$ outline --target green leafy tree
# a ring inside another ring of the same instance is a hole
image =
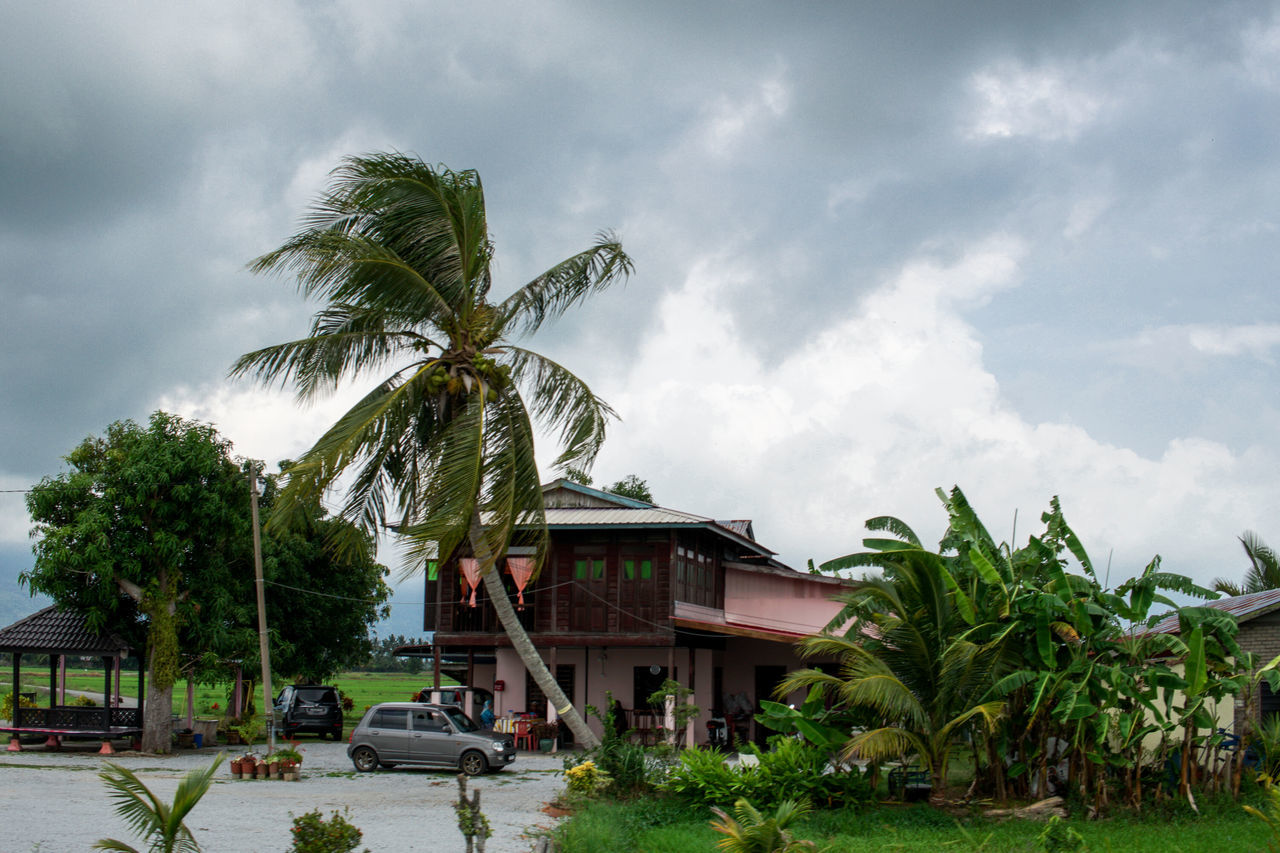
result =
[[[213,775],[224,757],[219,754],[207,768],[194,770],[185,775],[175,792],[173,804],[165,804],[131,770],[109,762],[108,769],[99,774],[108,788],[117,813],[134,833],[149,841],[147,849],[153,853],[198,853],[200,848],[184,821],[209,788]],[[93,845],[93,849],[117,851],[121,853],[139,853],[134,847],[116,839],[101,839]]]
[[[246,466],[230,457],[231,447],[212,427],[156,412],[145,429],[129,421],[110,425],[104,438],[88,438],[67,457],[70,471],[45,479],[28,495],[28,507],[36,524],[35,566],[21,577],[28,586],[85,615],[91,628],[119,633],[136,648],[147,650],[148,677],[143,742],[147,751],[166,752],[170,747],[172,684],[185,675],[210,684],[227,680],[226,660],[238,660],[251,669],[258,660],[258,627]],[[385,614],[390,590],[382,580],[387,570],[374,560],[374,540],[344,521],[327,517],[316,502],[289,531],[271,531],[262,541],[274,670],[287,676],[319,680],[367,657],[369,627]],[[337,554],[325,543],[343,535],[354,545]],[[262,500],[270,507],[278,487],[269,476]]]
[[[489,599],[523,663],[582,744],[598,742],[563,694],[522,627],[494,566],[514,540],[534,546],[539,566],[546,557],[547,537],[541,487],[534,451],[534,422],[559,435],[562,451],[554,464],[588,470],[600,447],[612,410],[566,368],[514,342],[630,273],[631,262],[615,239],[603,234],[592,247],[552,267],[501,301],[490,301],[492,250],[480,177],[474,172],[433,168],[410,156],[392,153],[349,158],[335,172],[328,192],[315,204],[302,230],[278,249],[253,262],[254,271],[295,274],[304,294],[324,301],[307,337],[248,353],[231,370],[271,383],[292,383],[302,399],[312,399],[370,371],[384,371],[383,378],[309,449],[292,469],[272,524],[286,523],[291,505],[305,505],[329,489],[344,471],[351,477],[342,516],[371,532],[390,524],[409,539],[408,570],[420,568],[426,559],[447,559],[465,543],[479,561]]]
[[[652,504],[654,500],[652,494],[646,481],[634,474],[630,474],[608,487],[604,491],[617,495],[630,498]]]
[[[199,590],[230,587],[237,572],[253,571],[240,541],[248,541],[245,482],[238,467],[230,457],[230,445],[211,427],[157,411],[145,429],[128,420],[110,425],[104,438],[88,438],[67,456],[68,472],[41,480],[27,496],[27,506],[35,524],[34,567],[20,577],[31,588],[85,615],[91,630],[115,630],[147,654],[147,692],[144,714],[143,749],[155,752],[169,752],[172,686],[181,672],[180,637],[192,648],[203,647],[223,614],[202,610]]]

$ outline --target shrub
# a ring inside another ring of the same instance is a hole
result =
[[[293,818],[292,831],[293,843],[290,850],[296,853],[348,853],[355,850],[362,837],[362,831],[347,821],[345,815],[350,812],[345,808],[343,812],[333,811],[331,818],[327,822],[318,809]]]
[[[763,753],[751,746],[752,753],[759,757],[759,765],[730,767],[719,753],[702,749],[684,750],[663,788],[687,802],[727,808],[741,798],[759,804],[759,808],[771,808],[788,799],[803,799],[820,806],[837,807],[869,801],[872,794],[869,784],[856,772],[828,771],[827,759],[823,751],[792,738],[780,738],[771,752]]]
[[[590,797],[601,793],[608,788],[612,780],[607,773],[600,770],[592,760],[587,760],[568,769],[565,774],[568,782],[568,789],[571,794]]]
[[[98,703],[90,697],[82,695],[78,695],[71,700],[70,705],[78,707],[97,707]]]
[[[625,739],[617,730],[612,697],[607,694],[609,710],[603,715],[593,706],[588,706],[588,712],[600,719],[603,725],[603,735],[599,746],[579,756],[565,756],[565,772],[589,760],[610,781],[597,792],[616,797],[625,797],[646,793],[653,789],[656,783],[666,776],[668,748],[649,749]]]
[[[2,701],[0,699],[0,719],[12,720],[14,708],[13,703],[13,692],[4,692]],[[36,707],[36,703],[26,697],[19,694],[19,707],[28,708]]]

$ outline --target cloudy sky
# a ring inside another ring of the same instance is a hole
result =
[[[538,336],[534,344],[577,371],[622,414],[594,471],[599,483],[638,473],[663,505],[711,516],[755,519],[757,536],[794,567],[858,550],[866,517],[894,513],[934,538],[944,525],[934,487],[960,484],[998,538],[1026,537],[1053,494],[1113,583],[1163,554],[1166,568],[1206,580],[1246,569],[1236,536],[1247,528],[1280,545],[1277,262],[1280,250],[1280,3],[575,3],[308,2],[112,3],[0,0],[0,391],[0,489],[19,490],[60,469],[62,454],[115,419],[143,419],[159,407],[215,422],[241,453],[273,461],[300,453],[351,397],[312,407],[224,378],[237,354],[301,335],[312,310],[287,281],[248,275],[246,262],[283,242],[342,156],[391,148],[483,175],[503,292],[586,246],[599,229],[616,229],[637,266],[634,278]],[[0,552],[10,573],[29,562],[28,522],[19,493],[0,493]]]

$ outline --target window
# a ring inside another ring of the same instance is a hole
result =
[[[589,575],[592,580],[600,580],[604,578],[605,574],[605,561],[602,559],[595,559],[591,560],[583,559],[577,559],[575,562],[575,578],[579,580],[587,580]]]
[[[407,728],[409,709],[384,708],[376,711],[369,725],[374,728],[395,729],[403,729]]]
[[[623,561],[624,578],[627,580],[636,580],[637,564],[639,569],[639,578],[642,580],[650,580],[652,577],[652,561],[648,559],[639,560],[627,559]]]
[[[426,709],[428,710],[415,711],[413,717],[413,727],[415,731],[434,732],[443,732],[447,730],[444,721],[443,716],[434,710]]]
[[[438,579],[439,571],[439,565],[437,560],[430,560],[427,564],[427,581],[435,581]]]

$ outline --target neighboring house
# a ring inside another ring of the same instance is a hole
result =
[[[519,617],[571,702],[582,712],[588,704],[604,709],[607,692],[629,712],[628,725],[649,726],[647,698],[669,675],[693,692],[692,702],[703,710],[685,733],[690,740],[705,741],[708,721],[729,711],[741,733],[759,738],[750,716],[789,671],[803,666],[793,644],[803,636],[820,630],[841,608],[829,599],[842,585],[838,579],[796,572],[774,559],[774,553],[756,542],[751,521],[718,521],[603,492],[562,479],[543,487],[551,547],[539,578],[527,582],[527,557],[514,548],[499,565],[510,594],[523,599]],[[434,633],[431,646],[404,647],[400,652],[428,656],[464,683],[494,691],[496,714],[520,711],[555,717],[502,631],[472,562],[465,555],[428,566],[423,629]]]
[[[1280,655],[1280,588],[1244,595],[1223,598],[1198,605],[1228,612],[1235,616],[1239,625],[1237,642],[1243,651],[1254,653],[1261,667]],[[1273,692],[1264,680],[1246,696],[1235,696],[1233,713],[1219,713],[1219,719],[1223,726],[1232,725],[1235,732],[1242,732],[1245,721],[1252,721],[1254,730],[1265,716],[1280,714],[1280,693]],[[1178,621],[1176,616],[1170,616],[1156,625],[1152,630],[1164,633],[1178,633]]]

